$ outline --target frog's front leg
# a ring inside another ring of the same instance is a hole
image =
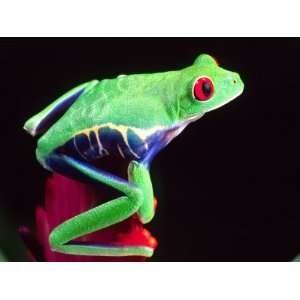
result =
[[[83,255],[116,256],[128,256],[137,255],[150,257],[153,253],[153,249],[145,246],[125,246],[119,247],[107,245],[93,245],[82,242],[74,242],[73,240],[88,234],[108,227],[124,220],[138,212],[143,222],[149,221],[153,215],[153,205],[150,210],[150,204],[153,199],[153,195],[151,183],[147,168],[140,164],[134,161],[130,163],[128,169],[129,177],[129,181],[124,180],[115,176],[93,167],[86,163],[77,160],[65,155],[52,154],[51,161],[56,161],[56,165],[67,165],[90,179],[109,185],[127,195],[112,200],[80,214],[66,221],[55,228],[49,236],[49,240],[52,250],[68,254]],[[147,197],[151,197],[151,200]]]

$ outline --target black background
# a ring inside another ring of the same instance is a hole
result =
[[[290,261],[300,250],[300,225],[299,156],[300,108],[299,101],[300,39],[280,38],[155,38],[39,39],[0,39],[1,139],[1,207],[15,226],[22,224],[33,226],[34,208],[44,196],[44,182],[48,174],[37,162],[34,155],[36,141],[21,129],[25,121],[63,93],[78,84],[92,79],[111,78],[121,74],[155,72],[180,69],[191,64],[199,53],[209,53],[216,57],[222,67],[239,72],[246,86],[243,95],[223,108],[209,113],[197,122],[191,125],[154,159],[152,166],[154,189],[159,201],[156,218],[147,226],[160,242],[152,261]]]

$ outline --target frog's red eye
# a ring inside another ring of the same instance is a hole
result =
[[[214,92],[214,87],[212,82],[209,78],[205,77],[202,77],[198,78],[194,85],[193,90],[194,95],[195,99],[196,99],[200,101],[205,101],[209,100],[212,96]]]

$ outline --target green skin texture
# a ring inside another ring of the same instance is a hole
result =
[[[46,164],[46,159],[52,155],[54,150],[72,138],[76,133],[95,126],[109,123],[148,130],[154,130],[158,127],[170,128],[180,124],[187,124],[198,119],[206,113],[219,107],[231,101],[242,93],[244,86],[238,74],[221,68],[212,57],[206,54],[200,54],[192,65],[181,70],[149,74],[140,74],[120,76],[114,79],[94,80],[81,85],[68,92],[25,123],[24,128],[33,135],[37,134],[36,129],[38,125],[57,104],[84,87],[84,91],[80,96],[67,110],[60,119],[53,124],[39,139],[36,153],[38,161],[46,168],[52,171]],[[128,181],[109,176],[75,160],[66,154],[60,156],[68,165],[90,178],[110,186],[122,192],[124,196],[112,200],[80,214],[66,221],[55,228],[48,237],[52,249],[59,252],[78,255],[125,256],[137,255],[150,257],[153,253],[153,249],[142,246],[138,247],[126,246],[72,244],[71,241],[77,238],[120,222],[137,213],[142,223],[149,223],[154,216],[153,197],[153,191],[148,166],[134,160],[129,163],[128,172]],[[208,77],[212,80],[214,87],[214,95],[207,101],[199,101],[194,98],[193,87],[196,80],[203,76]]]

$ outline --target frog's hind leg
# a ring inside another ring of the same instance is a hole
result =
[[[132,183],[93,167],[86,163],[77,160],[65,155],[59,154],[53,154],[52,159],[59,163],[70,167],[79,172],[84,176],[96,181],[106,184],[122,192],[125,196],[114,199],[80,214],[66,221],[55,228],[49,236],[49,240],[52,250],[68,254],[102,256],[130,256],[134,255],[150,257],[153,253],[153,249],[145,246],[118,246],[89,244],[82,242],[74,242],[73,240],[93,232],[103,229],[127,219],[141,208],[143,201],[143,192],[139,187]],[[129,165],[129,169],[136,169],[136,166]]]

